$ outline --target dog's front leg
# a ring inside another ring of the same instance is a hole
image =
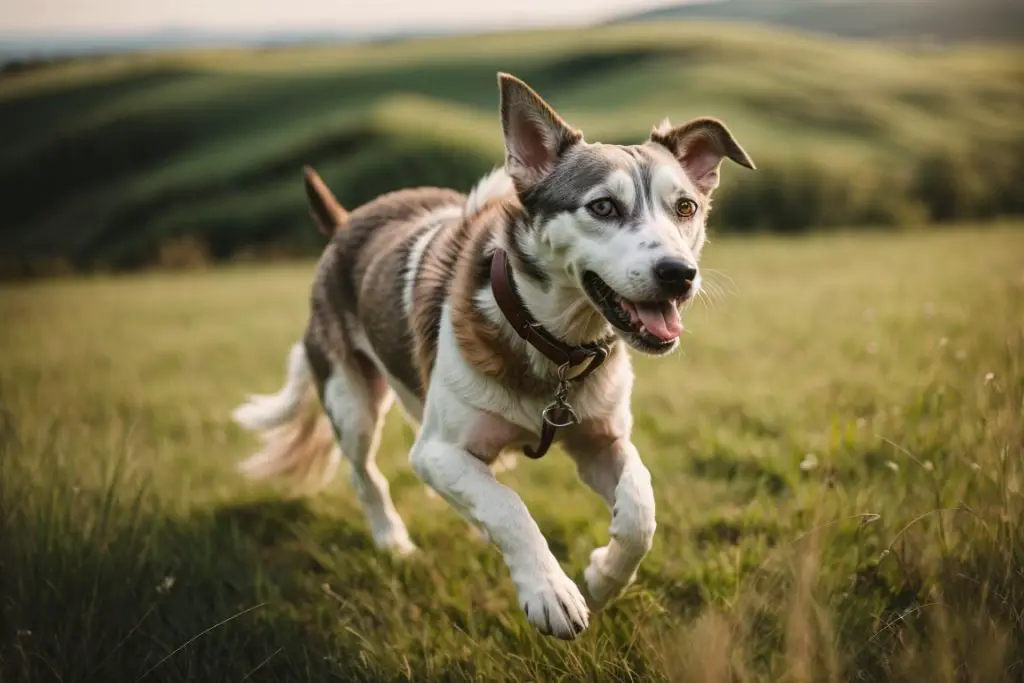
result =
[[[588,606],[576,584],[566,575],[551,552],[543,535],[521,499],[514,491],[497,481],[488,467],[470,453],[457,446],[438,439],[428,437],[417,442],[411,452],[412,464],[419,476],[471,522],[481,526],[503,554],[518,593],[520,604],[529,620],[543,633],[566,639],[572,639],[586,628],[588,623]]]
[[[604,498],[612,511],[609,544],[593,551],[585,575],[591,607],[600,608],[616,597],[635,580],[637,568],[651,547],[656,527],[654,497],[650,473],[642,461],[636,448],[627,436],[583,432],[566,442],[566,448],[577,464],[582,480]]]

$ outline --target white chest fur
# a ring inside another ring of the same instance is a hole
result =
[[[487,458],[497,455],[501,450],[534,441],[541,429],[541,413],[552,399],[523,396],[505,386],[501,382],[478,371],[460,353],[451,323],[450,309],[446,306],[442,312],[436,360],[427,401],[424,429],[438,432],[438,436]],[[568,400],[583,421],[607,421],[629,412],[629,400],[633,377],[628,357],[624,352],[612,355],[601,369],[572,387]]]

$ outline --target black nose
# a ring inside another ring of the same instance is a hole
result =
[[[664,258],[654,264],[654,273],[661,288],[671,295],[681,296],[687,293],[691,287],[698,273],[696,266],[683,259],[677,258]]]

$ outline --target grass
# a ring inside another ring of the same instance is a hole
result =
[[[1024,508],[1021,485],[1024,378],[1024,233],[1018,223],[891,235],[846,233],[802,238],[714,238],[706,253],[711,303],[692,308],[683,352],[664,360],[636,359],[635,440],[654,476],[660,528],[636,585],[568,645],[535,634],[522,616],[499,554],[478,541],[444,503],[427,495],[405,461],[414,433],[395,413],[389,417],[380,457],[397,503],[424,555],[401,563],[376,554],[346,477],[314,499],[297,499],[241,480],[232,468],[257,445],[228,419],[247,392],[273,390],[280,384],[286,350],[302,329],[312,264],[231,267],[201,272],[51,280],[0,288],[0,408],[0,679],[14,683],[45,681],[709,681],[1012,681],[1024,677]],[[522,495],[569,575],[579,578],[591,549],[607,539],[608,514],[559,451],[499,475]]]
[[[9,75],[0,82],[0,128],[6,132],[0,155],[0,181],[6,200],[0,223],[0,270],[45,270],[51,258],[90,268],[122,268],[157,261],[162,244],[197,236],[211,259],[225,259],[256,247],[285,244],[294,251],[312,252],[295,168],[308,163],[317,166],[345,204],[354,207],[381,192],[407,185],[449,183],[463,190],[502,159],[496,71],[511,71],[529,82],[592,141],[639,142],[666,115],[678,122],[702,114],[723,118],[763,170],[753,175],[731,168],[724,172],[719,226],[722,230],[783,230],[866,223],[912,224],[923,219],[934,201],[970,192],[951,219],[1024,213],[1016,199],[1024,161],[1019,122],[1024,116],[1024,72],[1020,47],[971,45],[929,50],[816,37],[750,26],[668,22],[655,25],[614,25],[581,30],[519,32],[369,45],[151,54],[69,61]],[[917,188],[912,181],[940,153],[964,162],[927,187]]]

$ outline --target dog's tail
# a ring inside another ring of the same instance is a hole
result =
[[[305,189],[309,205],[309,211],[322,235],[331,237],[348,223],[349,214],[341,205],[315,170],[309,166],[303,168]]]
[[[289,354],[285,384],[276,394],[250,396],[248,401],[234,410],[233,419],[242,426],[260,434],[264,447],[238,465],[239,472],[252,479],[265,479],[278,478],[289,480],[303,492],[312,492],[326,485],[336,473],[341,457],[329,420],[320,407],[304,344],[300,342],[294,345]]]

